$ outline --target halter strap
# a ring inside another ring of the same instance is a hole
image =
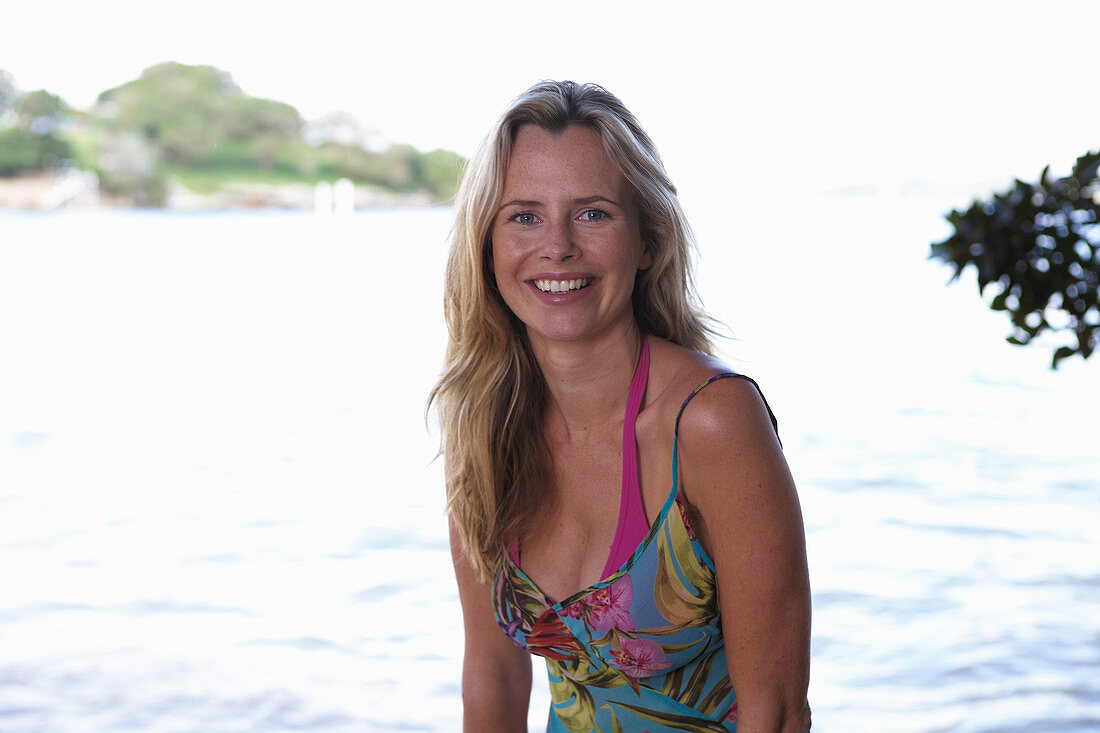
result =
[[[639,538],[643,537],[649,529],[642,502],[638,472],[638,460],[635,427],[647,384],[649,368],[649,352],[648,341],[643,333],[638,361],[629,387],[627,407],[623,425],[622,482],[619,514],[614,540],[601,577],[606,577],[619,568],[634,551]]]

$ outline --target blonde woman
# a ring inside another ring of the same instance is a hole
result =
[[[472,160],[458,195],[445,298],[449,338],[445,369],[431,396],[441,414],[453,559],[464,617],[465,647],[462,681],[465,731],[525,731],[531,683],[529,652],[545,657],[552,691],[549,731],[803,731],[809,728],[808,685],[810,608],[803,526],[795,488],[781,452],[771,413],[754,382],[734,374],[711,358],[707,320],[694,301],[690,265],[691,233],[652,141],[618,99],[599,86],[544,81],[515,99]]]

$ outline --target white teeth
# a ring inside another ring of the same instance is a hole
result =
[[[563,280],[538,279],[534,281],[537,288],[543,292],[556,293],[561,293],[581,289],[589,285],[591,281],[590,277],[581,279]]]

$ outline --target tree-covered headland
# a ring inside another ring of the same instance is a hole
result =
[[[72,157],[72,150],[67,140],[60,132],[58,128],[72,113],[59,97],[43,90],[34,91],[24,94],[19,92],[9,74],[0,69],[0,176],[10,176],[26,170],[39,170],[57,166]]]
[[[975,269],[980,294],[994,283],[1000,288],[989,303],[991,309],[1007,312],[1013,329],[1007,340],[1016,345],[1026,345],[1047,331],[1056,338],[1051,366],[1056,368],[1061,360],[1077,354],[1086,360],[1100,344],[1100,306],[1098,300],[1100,265],[1100,150],[1079,157],[1069,176],[1053,178],[1045,168],[1036,184],[1016,180],[1013,187],[987,201],[977,200],[965,212],[954,210],[946,218],[954,228],[954,235],[932,246],[931,256],[954,266],[953,281],[971,264]]]
[[[48,91],[19,92],[10,76],[0,71],[0,176],[10,176],[67,165],[97,172],[102,193],[141,205],[163,204],[169,185],[181,185],[199,194],[211,194],[232,183],[307,184],[346,178],[361,185],[397,193],[425,192],[432,201],[443,202],[454,195],[464,160],[454,152],[439,150],[423,153],[407,145],[391,145],[382,150],[367,144],[360,124],[345,113],[335,113],[308,123],[292,105],[247,95],[226,72],[210,66],[192,66],[169,62],[148,68],[138,78],[101,93],[90,110],[74,110]]]

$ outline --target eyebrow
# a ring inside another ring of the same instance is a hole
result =
[[[607,202],[617,207],[622,208],[621,204],[613,200],[601,195],[595,195],[578,199],[575,199],[573,203],[583,205],[599,202]],[[533,200],[522,200],[516,199],[501,204],[498,211],[510,206],[532,207],[541,205],[541,202]]]

